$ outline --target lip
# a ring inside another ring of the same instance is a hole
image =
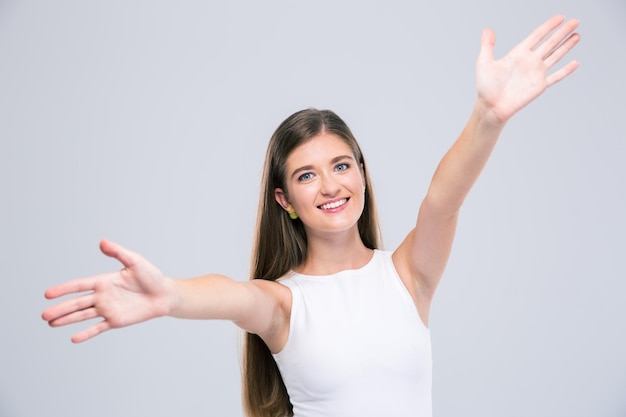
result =
[[[328,201],[316,207],[319,209],[323,211],[324,212],[331,213],[343,210],[350,199],[349,197],[344,197],[346,198],[341,198]],[[342,201],[343,203],[335,207],[332,207],[333,203],[334,204],[341,203]],[[323,207],[326,206],[331,206],[331,207],[325,208]]]

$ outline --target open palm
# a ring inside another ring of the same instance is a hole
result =
[[[580,39],[579,35],[572,32],[578,27],[578,20],[572,19],[563,24],[564,18],[560,16],[554,16],[540,26],[502,58],[494,61],[493,52],[496,35],[489,29],[485,29],[482,34],[481,48],[477,62],[477,87],[478,97],[489,112],[497,121],[504,122],[541,94],[549,87],[571,74],[578,66],[578,62],[572,61],[554,72],[548,73],[576,44]]]
[[[131,325],[167,314],[170,304],[172,292],[169,282],[157,268],[141,256],[109,241],[102,241],[100,246],[103,253],[120,261],[124,267],[119,271],[75,280],[50,288],[46,293],[46,297],[51,299],[71,294],[77,295],[45,310],[42,316],[52,326],[61,326],[101,317],[103,320],[75,334],[71,340],[76,343],[83,342],[107,330]]]

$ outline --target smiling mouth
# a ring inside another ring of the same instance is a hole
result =
[[[334,209],[339,207],[347,203],[348,199],[349,198],[345,198],[336,201],[318,206],[319,209],[325,210]]]

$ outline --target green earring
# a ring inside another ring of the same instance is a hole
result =
[[[287,213],[288,211],[289,217],[293,220],[294,220],[298,218],[298,214],[297,214],[294,209],[290,204],[286,209]]]

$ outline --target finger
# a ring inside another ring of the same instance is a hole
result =
[[[575,19],[570,19],[554,33],[542,44],[536,49],[537,53],[542,57],[546,57],[553,53],[554,50],[559,47],[560,44],[571,35],[574,30],[578,27],[579,21]]]
[[[100,243],[100,248],[103,253],[108,256],[116,259],[122,263],[126,268],[130,268],[137,263],[137,259],[139,255],[127,249],[116,243],[106,240],[102,240]]]
[[[93,319],[99,316],[95,308],[92,307],[71,313],[49,321],[49,325],[52,327],[58,327],[66,325],[73,324],[84,321]]]
[[[575,33],[571,35],[556,49],[545,58],[545,64],[547,68],[551,68],[559,62],[580,40],[580,35]]]
[[[90,339],[110,329],[108,322],[104,320],[84,330],[73,335],[71,339],[72,343],[81,343]]]
[[[551,74],[547,78],[547,82],[548,86],[554,85],[560,81],[568,76],[577,69],[579,65],[578,61],[570,61],[567,65]]]
[[[563,22],[564,18],[562,15],[556,15],[546,21],[538,27],[528,36],[520,43],[520,47],[521,46],[529,50],[534,50],[537,45],[553,30],[557,27]]]
[[[45,310],[42,314],[42,318],[47,321],[52,325],[52,323],[60,318],[85,309],[93,307],[94,303],[94,298],[92,294],[85,295],[66,300]]]
[[[484,62],[489,62],[493,61],[494,57],[493,57],[495,41],[495,33],[490,29],[484,29],[482,33],[481,40],[481,48],[479,54],[478,60]]]
[[[94,290],[94,287],[97,280],[109,274],[103,274],[90,277],[72,280],[52,287],[47,290],[44,295],[48,299],[52,299],[74,293],[85,292]]]

